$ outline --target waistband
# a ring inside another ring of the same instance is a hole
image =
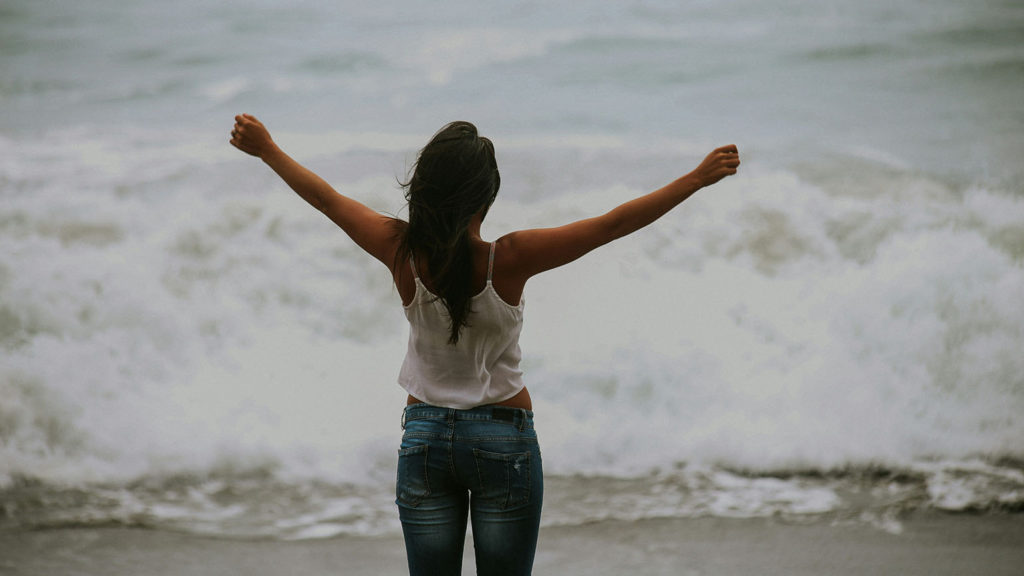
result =
[[[520,430],[533,429],[533,412],[525,409],[502,406],[482,406],[469,409],[457,409],[440,407],[423,403],[405,406],[401,422],[403,430],[407,422],[418,420],[432,419],[452,422],[457,421],[492,421],[511,423]]]

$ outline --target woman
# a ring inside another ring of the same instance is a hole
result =
[[[384,216],[339,193],[276,146],[265,127],[253,115],[236,116],[230,144],[264,161],[300,196],[340,226],[362,248],[390,269],[410,324],[409,345],[398,381],[409,393],[403,417],[404,434],[399,455],[397,500],[405,539],[410,575],[460,574],[467,522],[470,518],[479,575],[519,575],[531,573],[538,533],[543,491],[541,457],[533,427],[532,403],[519,369],[524,285],[530,277],[576,260],[592,249],[645,227],[700,189],[736,172],[740,162],[735,145],[716,149],[692,172],[659,189],[625,203],[603,215],[552,228],[516,231],[488,243],[481,238],[480,226],[498,192],[500,179],[492,143],[467,122],[454,122],[441,129],[421,151],[406,189],[409,222]]]

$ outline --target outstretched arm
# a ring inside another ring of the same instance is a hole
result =
[[[337,224],[363,249],[389,267],[393,264],[396,245],[394,219],[378,213],[361,203],[337,192],[323,179],[294,160],[276,145],[265,126],[252,115],[243,114],[236,117],[230,143],[240,150],[261,159],[272,169],[302,198]]]
[[[514,270],[522,281],[533,275],[568,263],[602,245],[632,233],[655,221],[703,187],[707,187],[736,172],[740,163],[738,151],[734,144],[718,148],[709,154],[698,167],[688,174],[655,191],[627,202],[600,216],[582,220],[554,228],[527,230],[512,233],[503,238],[514,257]]]

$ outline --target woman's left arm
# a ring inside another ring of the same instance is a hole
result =
[[[393,264],[397,243],[397,237],[394,219],[374,211],[365,205],[336,191],[323,179],[294,160],[276,145],[265,126],[253,116],[245,114],[236,117],[230,143],[240,150],[261,159],[283,179],[297,194],[343,229],[360,247],[390,268]]]

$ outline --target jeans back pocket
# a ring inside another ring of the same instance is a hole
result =
[[[417,507],[430,493],[429,482],[427,470],[428,445],[424,444],[400,449],[399,456],[396,489],[396,504]]]
[[[531,452],[507,453],[496,453],[474,448],[473,452],[476,463],[480,486],[479,493],[474,492],[474,499],[485,507],[500,510],[506,510],[529,504],[531,494]]]

